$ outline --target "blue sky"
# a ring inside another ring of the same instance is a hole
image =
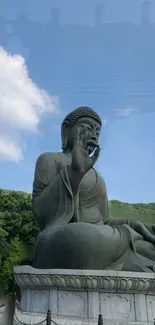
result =
[[[0,187],[31,192],[35,162],[38,155],[45,151],[57,151],[61,150],[60,133],[60,125],[65,114],[78,106],[85,105],[92,106],[102,117],[105,122],[100,139],[102,151],[96,167],[106,181],[109,199],[116,199],[128,202],[155,202],[155,147],[154,143],[155,135],[155,45],[154,41],[155,31],[155,3],[150,2],[150,15],[147,11],[147,5],[143,6],[143,23],[142,19],[142,0],[117,0],[99,1],[103,8],[103,23],[99,23],[99,17],[95,19],[95,6],[99,3],[95,0],[75,1],[69,0],[38,1],[14,0],[14,8],[10,8],[10,1],[1,1],[2,5],[0,24],[0,84],[1,88],[0,105]],[[56,7],[58,11],[51,11]]]

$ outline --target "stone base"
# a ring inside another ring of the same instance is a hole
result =
[[[73,323],[78,325],[97,324],[98,315],[102,313],[104,324],[113,324],[131,325],[135,324],[139,325],[150,324],[154,324],[155,312],[155,273],[137,273],[127,272],[105,271],[66,270],[38,270],[28,266],[14,267],[14,277],[21,290],[21,299],[19,307],[15,310],[14,325],[22,323],[29,324],[36,324],[43,321],[46,325],[45,317],[48,309],[50,309],[52,314],[52,318],[58,325],[63,324],[68,325]]]
[[[16,310],[16,312],[13,325],[20,325],[22,324],[27,325],[25,324],[33,325],[37,325],[41,324],[43,325],[47,325],[45,318],[45,315],[32,314],[24,313],[20,311]],[[98,325],[97,320],[79,320],[75,318],[59,317],[53,317],[52,320],[51,324],[60,325]],[[103,323],[103,325],[152,325],[155,323],[151,322],[147,323],[141,322],[119,321],[120,320],[104,320]]]

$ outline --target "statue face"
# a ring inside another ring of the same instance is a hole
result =
[[[90,117],[81,117],[83,118],[79,118],[75,125],[72,127],[70,135],[70,141],[69,141],[72,148],[71,149],[73,148],[74,142],[76,136],[77,128],[80,128],[81,139],[83,144],[83,147],[88,151],[90,155],[97,146],[98,146],[99,142],[99,138],[101,129],[101,125],[94,119]]]

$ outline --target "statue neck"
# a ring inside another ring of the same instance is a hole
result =
[[[66,149],[65,149],[62,151],[64,154],[71,155],[72,151],[72,150],[68,148]]]

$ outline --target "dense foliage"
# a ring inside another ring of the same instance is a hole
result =
[[[31,195],[23,192],[9,191],[0,189],[0,284],[3,284],[3,288],[6,290],[10,289],[13,283],[12,278],[12,271],[14,265],[23,264],[31,264],[34,252],[35,242],[36,237],[39,230],[37,224],[32,215],[31,208]],[[110,207],[110,213],[113,218],[132,218],[142,220],[142,221],[155,223],[155,203],[145,204],[133,204],[123,203],[119,201],[112,200]]]
[[[121,202],[116,200],[112,200],[111,202],[110,209],[110,214],[112,217],[113,218],[128,219],[126,218],[137,220],[139,220],[145,223],[155,223],[155,203],[149,203],[147,204],[143,203],[139,203],[133,204]]]
[[[12,272],[13,266],[23,263],[28,263],[32,260],[34,249],[35,243],[35,239],[39,230],[39,229],[33,217],[31,210],[31,195],[23,192],[9,191],[0,189],[0,283],[6,291],[12,284]]]

